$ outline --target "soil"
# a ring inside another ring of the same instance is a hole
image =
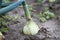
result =
[[[22,32],[22,29],[27,22],[25,17],[23,8],[21,8],[19,7],[9,12],[8,11],[8,15],[12,17],[17,15],[21,17],[19,19],[15,19],[13,23],[13,21],[8,24],[10,25],[7,25],[7,26],[9,30],[8,31],[4,36],[5,36],[5,40],[60,40],[60,11],[59,6],[56,5],[60,5],[60,4],[54,4],[54,6],[52,6],[53,10],[54,13],[55,11],[56,17],[57,18],[54,18],[43,23],[38,20],[34,15],[36,15],[34,14],[41,11],[39,10],[43,10],[43,8],[49,4],[45,3],[44,2],[43,7],[38,5],[34,6],[33,9],[38,11],[34,12],[31,12],[31,15],[33,15],[32,18],[37,24],[40,28],[40,29],[39,33],[33,36],[34,35],[28,35],[30,36],[26,35],[25,36]],[[26,0],[28,4],[31,4],[35,3],[35,0]],[[55,8],[54,9],[54,7],[55,7]],[[18,22],[17,23],[17,21],[18,21]]]

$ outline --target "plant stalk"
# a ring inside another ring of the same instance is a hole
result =
[[[31,16],[29,11],[28,6],[25,1],[21,4],[23,4],[23,8],[25,12],[25,15],[27,20],[31,20]]]

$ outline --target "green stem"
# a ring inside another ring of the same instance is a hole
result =
[[[27,20],[31,20],[31,16],[27,5],[24,1],[22,4],[23,4],[23,8],[25,12],[25,15]]]

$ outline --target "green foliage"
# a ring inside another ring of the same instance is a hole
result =
[[[55,14],[49,11],[45,11],[47,12],[44,12],[45,17],[49,16],[47,17],[51,18],[55,17]]]
[[[42,1],[44,0],[38,0],[36,1],[40,4],[42,4]]]
[[[38,0],[36,1],[40,4],[42,4],[44,0]],[[53,3],[57,0],[45,0],[52,3]]]
[[[7,32],[8,30],[8,28],[4,27],[3,26],[0,30],[2,32]]]
[[[0,28],[1,26],[0,31],[3,32],[7,32],[8,31],[7,24],[11,21],[16,20],[14,19],[19,19],[21,17],[19,16],[11,17],[7,15],[1,15],[0,18]]]
[[[49,2],[55,2],[57,0],[49,0]]]
[[[42,22],[43,22],[47,21],[45,17],[41,17],[38,19]]]
[[[8,23],[8,19],[5,14],[5,16],[1,15],[3,16],[0,16],[0,28],[1,26],[0,31],[3,32],[7,32],[8,30],[8,28],[6,28],[7,26],[6,27],[4,26]]]
[[[3,0],[3,3],[9,3],[11,1],[7,0]]]
[[[11,20],[14,19],[6,15],[4,17],[3,14],[0,18],[0,24],[5,25]]]
[[[37,18],[42,22],[44,22],[56,16],[55,15],[55,14],[49,11],[47,7],[47,10],[45,7],[45,12],[41,12],[41,13],[36,15]]]
[[[50,16],[46,16],[47,21],[49,18],[50,20]]]
[[[1,25],[0,31],[3,32],[7,32],[8,30],[7,26],[6,26],[9,22],[14,20],[18,18],[19,18],[19,16],[11,17],[7,15],[3,15],[1,16],[0,17],[0,27]]]

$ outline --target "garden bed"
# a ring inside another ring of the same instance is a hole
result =
[[[33,9],[37,11],[32,11],[31,13],[33,20],[37,23],[40,28],[40,29],[39,33],[33,36],[34,35],[28,35],[30,36],[25,35],[22,33],[22,29],[26,23],[27,22],[24,14],[23,8],[19,7],[9,12],[8,11],[8,15],[13,17],[14,16],[18,15],[19,17],[19,19],[15,19],[14,21],[9,22],[9,24],[7,26],[8,30],[9,31],[4,34],[5,38],[5,40],[60,40],[60,8],[59,10],[60,7],[59,6],[60,4],[54,4],[54,6],[52,7],[56,7],[52,9],[54,10],[53,11],[56,15],[56,17],[52,19],[48,20],[47,21],[43,23],[41,22],[34,16],[35,14],[41,12],[39,11],[44,9],[43,8],[47,5],[48,7],[48,4],[46,3],[44,3],[43,6],[37,5],[33,6]],[[29,5],[35,3],[36,3],[35,0],[26,0]],[[58,5],[58,6],[57,7],[57,5]]]

